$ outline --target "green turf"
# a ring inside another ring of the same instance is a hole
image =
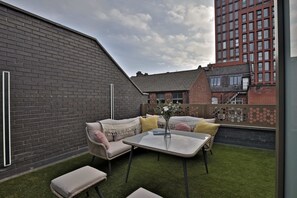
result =
[[[201,152],[195,158],[188,160],[188,173],[190,197],[195,198],[255,198],[274,198],[275,176],[275,152],[266,150],[252,149],[223,145],[214,145],[213,150],[214,154],[208,156],[209,162],[209,174],[206,174]],[[132,163],[128,183],[124,183],[129,156],[125,155],[112,161],[112,175],[104,182],[99,187],[105,198],[118,198],[125,197],[141,186],[166,198],[180,198],[185,197],[183,170],[182,161],[178,158],[166,155],[160,155],[160,161],[157,161],[157,154],[143,150],[137,148]],[[7,198],[54,197],[49,188],[50,181],[54,178],[60,175],[89,164],[91,159],[91,155],[87,154],[66,161],[22,176],[0,183],[0,197]],[[94,163],[93,166],[103,171],[107,172],[107,162],[97,158]],[[90,197],[97,197],[93,188],[90,192]],[[79,197],[86,197],[85,193]]]

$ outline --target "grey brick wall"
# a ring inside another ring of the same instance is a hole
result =
[[[215,142],[227,144],[231,144],[236,145],[249,147],[265,149],[275,149],[275,129],[247,128],[238,127],[230,126],[220,126],[219,130],[215,137]]]
[[[109,118],[110,114],[110,102],[109,85],[113,82],[115,89],[115,119],[131,117],[140,115],[140,104],[146,101],[146,97],[140,92],[95,39],[48,21],[14,8],[4,3],[0,3],[0,71],[11,71],[11,116],[12,150],[12,165],[4,171],[4,168],[0,172],[0,179],[59,159],[84,151],[86,147],[86,143],[84,127],[86,122]],[[1,118],[2,116],[2,104],[1,106]]]

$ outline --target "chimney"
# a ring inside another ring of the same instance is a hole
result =
[[[137,78],[139,76],[143,76],[143,73],[140,71],[139,70],[136,74]]]

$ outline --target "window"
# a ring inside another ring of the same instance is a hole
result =
[[[235,37],[238,38],[239,36],[239,32],[237,28],[235,31]]]
[[[263,74],[262,73],[258,73],[258,82],[262,82],[263,80]]]
[[[183,101],[183,93],[181,92],[173,92],[172,95],[172,102],[175,103],[181,103],[182,105]]]
[[[262,38],[262,31],[258,31],[257,33],[258,37],[258,40],[261,40]]]
[[[226,12],[226,6],[223,6],[222,9],[222,14],[225,14]]]
[[[258,41],[257,44],[257,48],[258,50],[262,50],[262,41]]]
[[[217,40],[220,41],[221,41],[221,34],[218,34],[217,36]]]
[[[263,68],[262,62],[259,62],[258,65],[258,72],[262,72]]]
[[[269,8],[265,8],[263,12],[264,17],[268,17],[269,15]]]
[[[262,27],[262,21],[260,20],[258,21],[257,22],[257,29],[261,29]]]
[[[264,22],[264,28],[268,28],[269,26],[269,19],[265,19]]]
[[[263,56],[262,52],[258,52],[258,61],[262,61],[263,57],[261,56]]]
[[[269,30],[264,30],[264,39],[268,39],[269,37]]]
[[[247,24],[242,24],[242,32],[246,32],[247,30]]]
[[[273,80],[276,81],[276,72],[274,72],[273,75]]]
[[[213,77],[211,77],[210,80],[211,81],[210,84],[212,87],[219,86],[221,85],[221,77],[217,76]]]
[[[233,19],[233,13],[229,13],[229,21],[232,21]]]
[[[232,40],[229,41],[230,45],[230,48],[233,48],[234,46],[234,41]]]
[[[250,43],[252,41],[254,41],[254,33],[249,33],[249,39]]]
[[[223,24],[222,27],[222,31],[225,32],[226,30],[226,24]]]
[[[265,51],[264,55],[264,59],[267,60],[269,60],[270,55],[269,57],[269,51]]]
[[[243,34],[242,41],[243,43],[247,42],[247,34]]]
[[[250,43],[249,46],[249,51],[252,52],[254,51],[254,43]]]
[[[218,104],[218,98],[214,97],[212,97],[212,101],[211,104]]]
[[[222,40],[226,40],[226,33],[225,31],[222,35]]]
[[[158,103],[165,103],[165,100],[164,93],[157,93],[157,99]]]
[[[250,6],[254,5],[254,0],[250,0],[249,3]]]
[[[229,12],[232,12],[233,10],[233,4],[229,4]]]
[[[226,53],[227,53],[225,49],[223,52],[223,59],[227,58],[226,57]]]
[[[242,24],[244,21],[245,23],[247,19],[247,15],[246,14],[242,14]]]
[[[233,57],[234,55],[234,50],[232,48],[229,53],[230,53],[230,57]]]
[[[247,44],[243,44],[242,47],[243,45],[243,51],[244,53],[247,52]]]
[[[251,64],[251,71],[254,72],[254,64]]]
[[[233,22],[229,22],[229,29],[232,30],[233,28]]]
[[[234,5],[234,10],[238,10],[238,2],[235,2]]]
[[[223,15],[222,18],[222,23],[226,23],[226,15]]]
[[[265,40],[264,43],[264,49],[269,49],[269,40]]]
[[[237,38],[235,41],[235,46],[238,47],[239,45],[239,40]]]
[[[235,22],[235,28],[236,30],[239,26],[238,20],[235,20],[234,24]]]
[[[242,0],[242,7],[246,7],[247,5],[247,4],[246,0]]]
[[[236,75],[238,76],[230,76],[229,79],[229,83],[231,86],[234,85],[241,85],[241,78],[243,77]]]
[[[221,59],[221,51],[220,51],[216,53],[218,54],[217,55],[218,59]]]
[[[255,23],[251,22],[249,24],[249,31],[253,31],[253,28],[254,24]]]
[[[243,62],[247,62],[247,54],[243,54]]]
[[[230,31],[229,34],[229,38],[232,39],[234,37],[233,32],[234,31]]]
[[[226,41],[225,41],[222,43],[223,47],[222,45],[223,49],[226,49],[227,45],[226,46]]]
[[[262,11],[260,10],[258,10],[256,11],[257,15],[257,19],[261,19],[262,17]]]
[[[265,73],[265,82],[269,82],[270,80],[270,73]]]
[[[249,15],[249,21],[253,21],[253,12],[250,12]]]
[[[264,67],[265,71],[270,71],[270,62],[265,62],[265,66],[264,64],[265,68]]]
[[[249,61],[254,62],[254,55],[255,54],[251,53],[249,55]]]
[[[236,47],[235,52],[236,57],[240,56],[239,55],[239,48],[237,48]],[[239,60],[239,58],[235,58],[237,59],[235,60]]]

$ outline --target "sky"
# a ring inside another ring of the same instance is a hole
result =
[[[215,61],[214,4],[214,0],[141,0],[53,0],[5,0],[3,1],[63,25],[96,38],[104,47],[125,72],[129,76],[135,76],[137,71],[150,74],[196,69],[199,65],[204,66]]]

